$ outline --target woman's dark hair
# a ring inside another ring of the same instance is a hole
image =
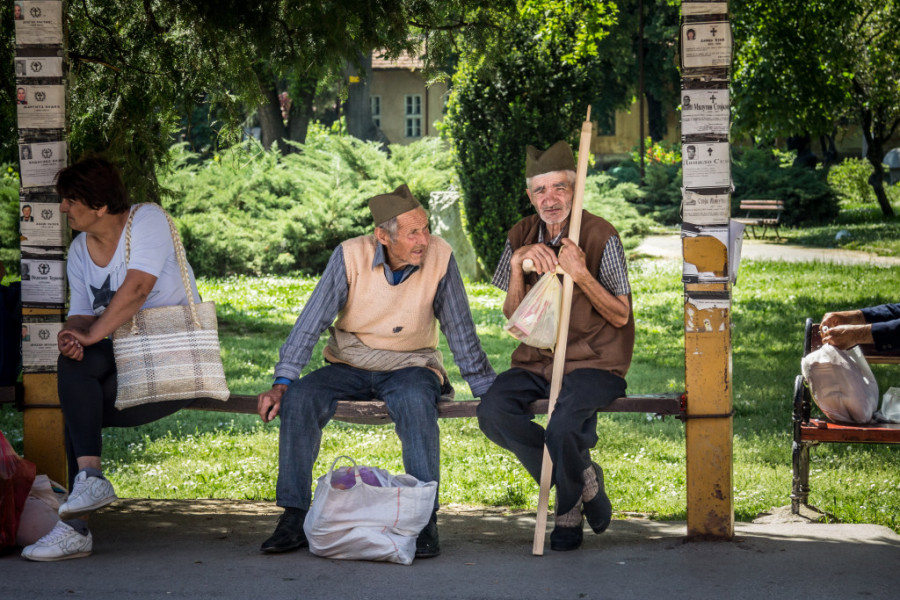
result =
[[[99,157],[87,157],[60,171],[57,176],[56,190],[60,197],[79,201],[93,209],[97,209],[107,206],[109,214],[121,214],[128,210],[130,206],[128,195],[121,177],[117,169],[108,161]]]

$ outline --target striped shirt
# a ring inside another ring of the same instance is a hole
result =
[[[614,236],[609,239],[603,253],[597,276],[598,282],[614,296],[621,296],[628,295],[631,291],[623,247],[618,236]],[[511,267],[511,259],[513,252],[511,241],[507,239],[505,247],[492,280],[493,285],[507,292],[508,290]],[[560,246],[563,235],[562,231],[546,245],[553,246]],[[538,243],[545,243],[543,239],[544,226],[539,229]]]
[[[438,284],[433,305],[433,309],[463,378],[468,384],[474,397],[479,397],[485,393],[496,377],[477,336],[464,286],[454,256],[450,256],[447,272]],[[318,338],[333,322],[347,300],[349,291],[342,246],[339,245],[334,251],[319,281],[280,351],[280,359],[275,368],[276,384],[280,378],[295,380],[309,361]],[[373,270],[382,265],[387,281],[392,285],[399,285],[417,270],[418,266],[409,265],[396,273],[390,269],[385,257],[384,245],[378,244],[372,266]]]

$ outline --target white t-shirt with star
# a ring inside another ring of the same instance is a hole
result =
[[[115,254],[107,266],[98,267],[91,258],[86,245],[86,235],[80,234],[72,241],[68,256],[67,273],[70,290],[69,316],[77,315],[100,316],[105,310],[114,294],[124,280],[127,269],[136,269],[158,277],[155,284],[141,309],[161,306],[184,305],[188,303],[181,277],[167,220],[161,208],[154,204],[146,203],[131,207],[131,212],[141,207],[133,219],[129,266],[125,266],[125,230],[121,235]],[[192,269],[188,264],[188,273],[195,301],[200,302]]]

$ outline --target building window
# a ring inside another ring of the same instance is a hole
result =
[[[405,95],[405,129],[407,138],[416,138],[421,137],[422,125],[421,115],[422,111],[422,95]]]
[[[598,112],[595,118],[597,122],[598,128],[597,135],[602,136],[616,136],[616,112],[613,110],[609,110],[604,113]]]
[[[371,114],[375,127],[380,128],[381,126],[381,96],[370,96],[370,104]]]

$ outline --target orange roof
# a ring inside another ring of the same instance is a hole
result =
[[[379,70],[401,69],[412,70],[421,70],[424,66],[424,62],[420,57],[411,55],[407,52],[403,52],[398,58],[391,60],[384,58],[383,50],[375,50],[372,55],[372,70]]]

